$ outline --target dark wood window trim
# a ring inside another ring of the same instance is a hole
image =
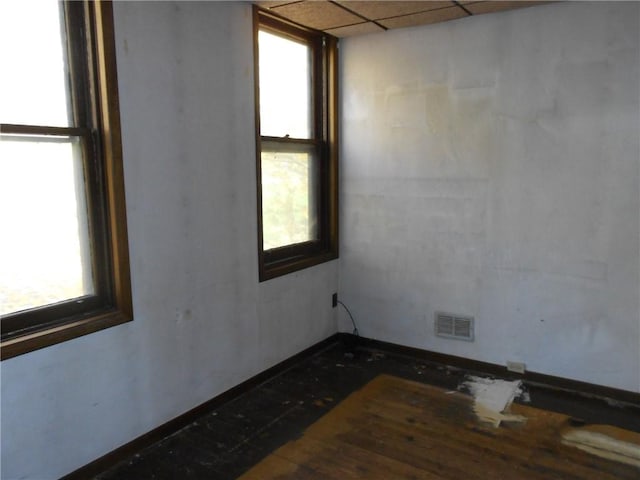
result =
[[[129,321],[133,319],[121,139],[112,5],[110,1],[96,0],[66,3],[66,22],[73,38],[69,43],[68,58],[70,66],[75,124],[70,128],[26,125],[0,125],[0,131],[5,134],[76,137],[82,142],[89,193],[89,205],[94,267],[99,271],[95,278],[97,294],[91,296],[7,315],[2,318],[2,338],[0,349],[3,360]]]
[[[254,58],[256,114],[257,197],[259,280],[263,281],[326,262],[338,258],[338,76],[337,38],[294,23],[284,19],[269,11],[254,7]],[[266,143],[278,143],[282,145],[306,144],[313,145],[319,157],[319,203],[318,208],[319,230],[319,240],[300,243],[267,250],[263,249],[261,153]],[[258,33],[261,28],[285,36],[304,41],[312,47],[314,56],[313,69],[313,139],[307,140],[260,136],[260,110]]]

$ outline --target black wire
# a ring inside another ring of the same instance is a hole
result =
[[[354,327],[353,332],[354,335],[359,336],[358,328],[357,327],[354,319],[351,313],[348,308],[342,301],[338,300],[337,299],[337,303],[341,305],[345,309],[349,316]]]

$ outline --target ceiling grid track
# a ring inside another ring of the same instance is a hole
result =
[[[553,2],[546,1],[473,1],[465,0],[437,1],[423,0],[401,1],[304,0],[272,1],[254,1],[258,6],[267,9],[292,22],[342,38],[352,36],[383,32],[393,29],[440,23],[482,14],[499,12]]]

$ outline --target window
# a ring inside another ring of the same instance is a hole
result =
[[[256,99],[259,271],[261,281],[334,259],[338,257],[337,193],[337,40],[333,37],[282,20],[257,7],[255,11],[256,39]]]
[[[0,39],[3,45],[3,74],[0,78],[0,258],[0,316],[2,360],[130,320],[132,316],[116,72],[111,3],[103,2],[16,2],[0,3]]]

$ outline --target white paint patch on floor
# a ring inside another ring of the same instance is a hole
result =
[[[640,468],[640,445],[614,438],[608,435],[598,432],[590,431],[587,429],[572,429],[563,433],[562,438],[562,443],[579,449],[600,457],[632,465]]]
[[[461,386],[469,390],[474,398],[474,411],[480,420],[491,424],[495,427],[499,427],[501,422],[523,422],[527,419],[520,415],[515,415],[508,413],[509,407],[515,398],[523,394],[522,383],[520,380],[510,381],[472,376],[468,376],[467,379]]]

